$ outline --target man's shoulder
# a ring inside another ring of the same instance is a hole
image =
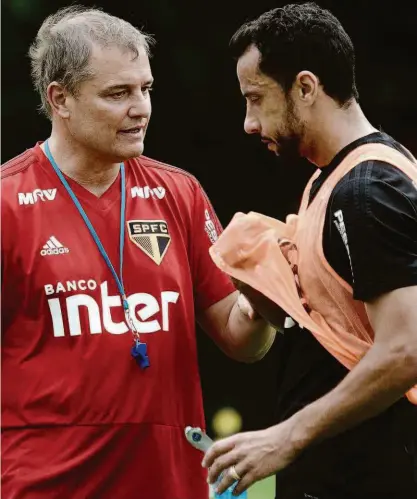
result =
[[[398,167],[388,162],[376,160],[369,160],[361,162],[357,165],[339,180],[332,193],[332,197],[339,196],[371,196],[375,189],[380,189],[388,191],[393,190],[407,194],[410,190],[412,195],[416,194],[415,186],[412,179]]]
[[[27,170],[33,165],[37,162],[37,157],[35,153],[34,148],[30,148],[25,151],[19,155],[9,160],[1,166],[0,176],[2,181],[6,179],[12,178],[20,175]]]
[[[408,192],[414,180],[408,177],[404,171],[387,159],[386,161],[380,160],[367,160],[359,163],[340,179],[332,193],[332,198],[339,197],[361,197],[372,196],[374,190],[384,188],[388,191],[391,189],[399,191]],[[413,160],[411,153],[400,143],[385,133],[381,133],[376,137],[364,138],[360,145],[371,143],[382,144],[391,148],[399,152],[412,162]],[[413,187],[412,191],[416,189]]]
[[[18,196],[28,192],[32,192],[39,187],[38,185],[42,169],[35,167],[40,163],[35,148],[31,148],[1,165],[0,175],[2,192],[2,205],[3,207],[10,202],[12,203]]]
[[[404,145],[394,138],[388,134],[382,131],[369,134],[355,141],[349,146],[352,150],[360,147],[361,146],[373,144],[378,144],[387,146],[403,154],[405,157],[411,161],[414,161],[413,155]]]
[[[168,164],[152,158],[143,155],[130,161],[130,165],[135,169],[146,168],[146,170],[150,172],[157,177],[162,178],[166,183],[182,184],[186,184],[194,186],[199,186],[199,183],[197,179],[193,174],[175,166]]]

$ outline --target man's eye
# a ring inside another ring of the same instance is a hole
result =
[[[248,98],[248,100],[252,103],[254,103],[259,102],[260,98],[260,96],[256,95],[250,95]]]
[[[153,88],[154,87],[148,86],[147,87],[143,87],[142,92],[146,94],[152,92]]]
[[[110,97],[117,100],[117,99],[121,99],[124,95],[125,97],[126,91],[124,90],[122,91],[121,91],[110,94]]]

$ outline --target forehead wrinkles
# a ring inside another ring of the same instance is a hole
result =
[[[246,79],[246,83],[251,86],[260,88],[264,88],[270,86],[270,82],[264,77],[258,74],[253,76],[248,76]]]
[[[130,49],[112,45],[114,46],[103,47],[95,46],[93,49],[90,60],[90,66],[95,66],[103,72],[112,72],[124,69],[136,68],[145,68],[149,67],[149,61],[147,55],[142,48],[139,49],[139,54],[135,55]]]
[[[92,54],[90,66],[94,73],[94,77],[90,80],[90,84],[94,86],[101,86],[104,84],[108,86],[127,83],[138,83],[144,80],[148,80],[152,79],[152,74],[148,58],[145,53],[140,53],[138,58],[130,51],[126,50],[119,50],[118,47],[112,47],[110,48],[98,50]]]
[[[243,56],[242,60],[239,60],[237,69],[238,77],[242,86],[247,87],[251,87],[261,89],[269,86],[271,82],[270,83],[270,78],[260,72],[257,62],[255,65],[253,60],[249,60]]]
[[[258,75],[249,76],[244,79],[241,83],[241,87],[242,91],[248,92],[253,91],[265,92],[269,90],[274,90],[277,86],[274,81],[270,78],[258,74]]]

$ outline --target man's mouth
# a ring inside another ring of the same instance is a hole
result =
[[[120,130],[120,133],[123,133],[132,134],[132,135],[140,133],[143,129],[143,127],[141,126],[136,126],[138,127],[134,127],[126,129]]]

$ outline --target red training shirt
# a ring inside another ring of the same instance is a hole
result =
[[[207,499],[206,473],[201,466],[202,455],[185,440],[184,427],[188,425],[205,427],[195,337],[195,310],[205,310],[235,290],[230,281],[212,262],[208,250],[221,227],[204,192],[193,175],[143,156],[126,162],[126,227],[123,275],[125,289],[136,327],[147,344],[151,367],[142,371],[131,356],[132,334],[127,328],[117,286],[89,231],[64,187],[38,144],[2,167],[2,301],[3,313],[2,346],[2,494],[8,499]],[[92,223],[115,269],[119,271],[120,175],[100,199],[67,177],[69,183]]]

